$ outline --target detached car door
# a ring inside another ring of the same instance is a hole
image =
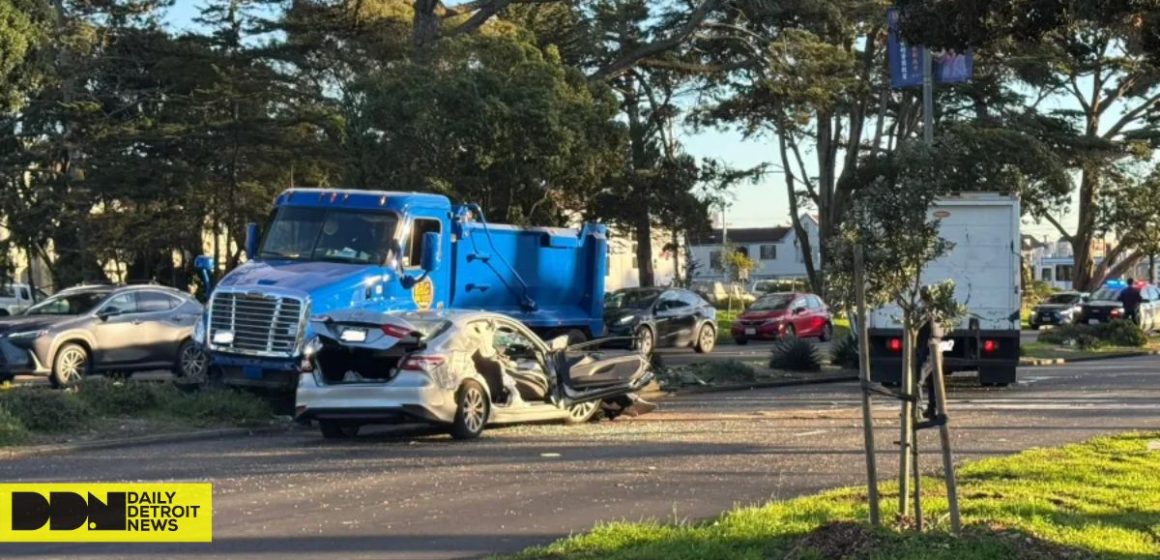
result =
[[[652,380],[655,375],[650,370],[647,359],[635,351],[595,349],[600,340],[575,345],[569,348],[563,347],[566,343],[562,337],[553,341],[548,353],[548,359],[554,375],[553,400],[559,405],[565,407],[580,403],[610,398],[638,391]]]

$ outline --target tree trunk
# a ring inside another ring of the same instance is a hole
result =
[[[642,213],[635,228],[636,238],[636,256],[638,263],[639,284],[643,287],[650,287],[655,286],[655,272],[653,264],[652,253],[651,224],[647,213]]]
[[[1091,252],[1094,235],[1098,198],[1099,176],[1095,165],[1086,165],[1082,171],[1079,198],[1078,202],[1079,214],[1078,226],[1075,234],[1072,238],[1072,246],[1074,258],[1074,267],[1073,286],[1079,291],[1092,291],[1094,281],[1093,268],[1094,264]]]
[[[787,132],[783,129],[778,131],[779,145],[779,152],[782,162],[782,166],[785,171],[787,193],[792,225],[802,253],[808,281],[813,292],[819,294],[824,294],[823,279],[816,269],[814,264],[812,246],[805,229],[801,222],[794,185],[795,179],[789,160],[785,136]],[[809,178],[802,178],[803,183]]]
[[[412,39],[413,45],[418,49],[428,46],[438,38],[440,27],[440,22],[435,10],[438,5],[438,0],[414,0],[414,9]]]

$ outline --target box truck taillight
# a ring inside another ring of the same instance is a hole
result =
[[[998,348],[998,344],[996,340],[988,339],[984,340],[982,348],[984,353],[994,353]]]
[[[889,350],[893,352],[901,352],[902,348],[902,340],[899,338],[893,338],[888,341],[887,345]]]

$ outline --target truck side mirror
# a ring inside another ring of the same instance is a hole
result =
[[[420,266],[425,273],[429,274],[435,271],[439,266],[441,258],[441,234],[436,232],[426,232],[423,236],[423,249]]]
[[[260,238],[258,226],[257,224],[252,222],[247,224],[246,229],[245,250],[248,259],[254,259],[257,257],[258,249],[258,245]]]

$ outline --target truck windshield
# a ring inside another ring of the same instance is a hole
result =
[[[397,217],[393,213],[358,211],[349,209],[282,206],[276,210],[263,238],[257,258],[358,263],[363,264],[380,264],[386,260],[397,222]]]

